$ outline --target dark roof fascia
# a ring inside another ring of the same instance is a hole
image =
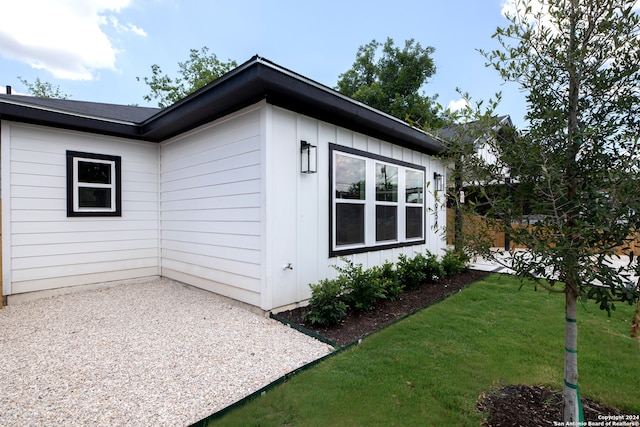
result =
[[[0,119],[65,129],[74,130],[135,139],[141,139],[139,125],[133,122],[92,116],[46,106],[24,99],[18,95],[11,95],[0,98]]]
[[[264,74],[266,79],[269,83],[267,94],[267,102],[355,131],[428,154],[439,154],[445,147],[434,138],[421,130],[410,126],[403,121],[345,96],[334,90],[304,78],[281,68],[273,66],[265,67]]]
[[[113,119],[126,117],[126,110],[118,111],[118,105],[111,109],[101,110],[88,103],[84,105],[79,101],[65,103],[50,101],[44,103],[12,95],[0,97],[0,118],[43,125],[155,142],[161,142],[266,99],[268,103],[402,146],[429,154],[437,154],[445,148],[438,139],[394,117],[349,98],[332,89],[313,81],[262,58],[256,56],[245,63],[206,86],[173,105],[154,114],[154,109],[146,109],[144,113],[134,116],[138,119],[148,116],[146,120],[138,122]]]
[[[210,85],[198,91],[153,117],[143,124],[143,136],[148,140],[160,141],[181,134],[202,124],[219,118],[264,99],[271,104],[340,126],[429,154],[440,153],[444,147],[434,138],[400,120],[351,99],[331,89],[310,80],[259,57],[255,57]]]
[[[259,78],[257,69],[250,67],[251,63],[245,63],[201,89],[188,96],[150,118],[141,124],[141,134],[145,140],[157,142],[163,141],[225,116],[229,114],[256,103],[265,97],[263,82]]]

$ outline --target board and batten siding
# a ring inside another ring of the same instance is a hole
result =
[[[159,275],[158,218],[158,145],[77,132],[6,122],[2,122],[2,175],[4,250],[3,294],[11,294]],[[120,156],[122,176],[122,217],[67,217],[66,184],[66,150]]]
[[[260,307],[261,273],[261,111],[257,105],[212,123],[162,144],[160,168],[161,242],[161,255],[162,275]]]
[[[267,106],[267,137],[265,161],[266,179],[266,218],[267,222],[266,291],[263,297],[263,307],[274,308],[282,307],[308,299],[311,295],[309,284],[338,274],[332,266],[342,263],[337,257],[329,257],[329,236],[330,230],[329,205],[330,201],[329,186],[329,143],[351,148],[426,167],[425,180],[431,182],[434,172],[445,174],[444,164],[431,156],[355,132],[274,106]],[[432,190],[425,188],[425,225],[426,243],[350,255],[346,258],[367,268],[389,261],[395,262],[400,254],[411,256],[428,250],[441,256],[446,243],[441,234],[446,221],[446,202],[441,198],[436,206],[436,200]],[[300,174],[300,142],[303,140],[317,147],[318,166],[316,174]],[[435,232],[436,219],[440,230]],[[292,269],[283,267],[291,263]]]

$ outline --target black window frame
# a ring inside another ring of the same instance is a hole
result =
[[[122,217],[121,173],[121,157],[119,156],[91,153],[74,151],[67,150],[66,153],[67,211],[67,217]],[[113,181],[112,186],[115,192],[114,202],[115,206],[109,209],[101,208],[88,208],[76,209],[74,201],[74,196],[79,190],[78,180],[74,173],[74,163],[76,159],[83,159],[91,162],[91,160],[100,160],[100,163],[106,162],[113,163],[114,167],[113,175],[111,178]]]

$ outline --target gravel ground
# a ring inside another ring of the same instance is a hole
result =
[[[289,372],[330,352],[332,348],[275,321],[230,304],[213,294],[163,278],[144,280],[104,289],[81,292],[11,305],[0,310],[0,426],[117,426],[177,426],[191,424],[239,400]]]

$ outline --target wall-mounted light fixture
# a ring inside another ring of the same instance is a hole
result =
[[[301,163],[301,173],[307,174],[316,173],[317,171],[317,147],[308,143],[307,141],[300,141],[301,143],[300,147]]]
[[[437,191],[444,191],[444,182],[443,175],[436,172],[434,172],[434,190]]]

